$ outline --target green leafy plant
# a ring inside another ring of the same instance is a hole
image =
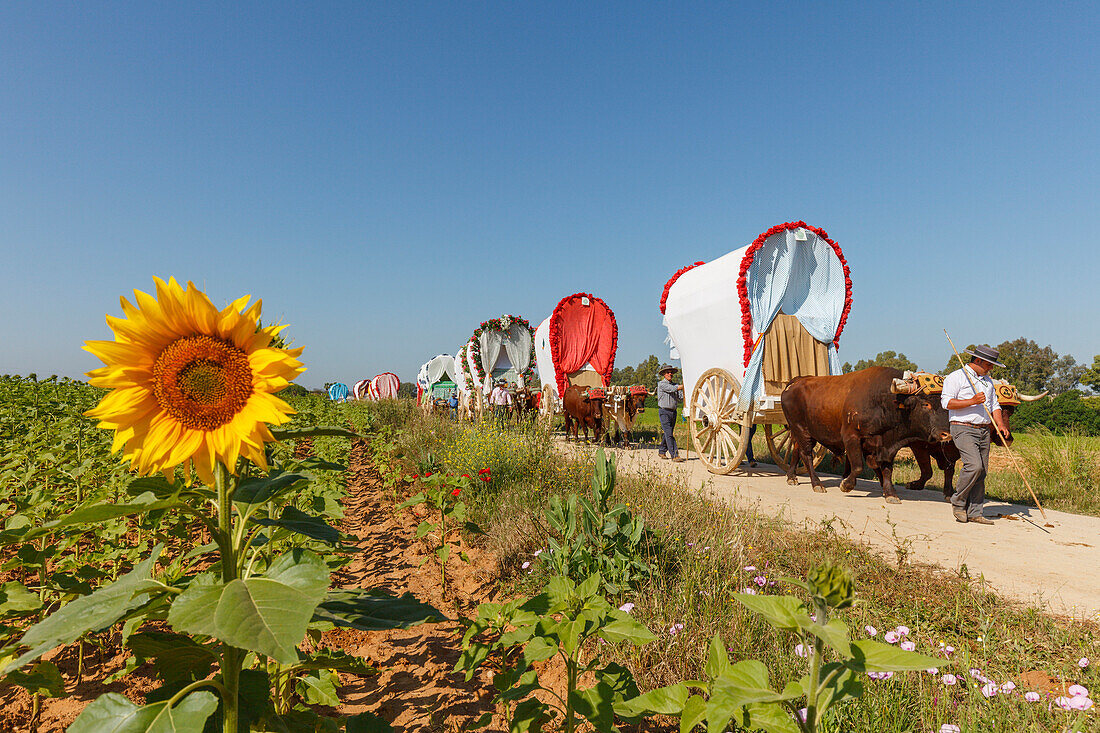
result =
[[[597,574],[601,577],[605,591],[614,596],[622,594],[651,574],[651,567],[642,556],[649,539],[643,518],[633,516],[626,504],[610,504],[616,481],[616,466],[614,454],[609,460],[602,448],[597,451],[591,484],[592,498],[574,495],[564,499],[556,495],[552,497],[545,514],[551,530],[549,538],[549,563],[556,573],[578,581]]]
[[[679,716],[683,733],[705,722],[710,733],[721,733],[733,721],[742,728],[777,733],[814,733],[819,730],[829,708],[846,699],[859,697],[864,692],[860,676],[867,673],[878,674],[941,667],[945,660],[910,652],[872,640],[850,641],[848,627],[838,619],[830,619],[830,610],[847,608],[853,601],[853,583],[847,572],[835,566],[824,566],[812,571],[806,583],[788,580],[806,590],[812,599],[809,607],[796,597],[735,594],[736,599],[775,628],[793,634],[808,652],[809,672],[796,681],[789,682],[778,692],[772,687],[767,667],[760,661],[750,659],[731,664],[720,634],[712,639],[705,668],[706,681],[687,681],[658,689],[618,704],[615,711],[624,716],[654,713]]]
[[[473,485],[473,480],[466,474],[458,475],[435,472],[423,476],[413,475],[405,478],[408,482],[419,481],[425,489],[396,506],[401,509],[427,504],[433,508],[439,517],[438,521],[423,520],[417,527],[416,538],[428,538],[433,544],[435,555],[439,563],[443,592],[446,593],[446,564],[453,552],[450,536],[462,529],[479,532],[477,526],[467,520],[467,505],[458,497]],[[469,559],[464,551],[458,550],[455,554],[466,563]]]
[[[340,545],[342,535],[322,517],[305,512],[293,504],[305,494],[312,475],[284,471],[285,464],[262,473],[242,461],[236,476],[217,463],[214,485],[171,483],[162,477],[133,479],[120,502],[88,503],[42,524],[29,524],[0,532],[0,545],[28,545],[48,536],[71,539],[99,531],[104,522],[130,517],[159,518],[182,515],[204,530],[211,543],[168,558],[163,542],[151,547],[128,571],[57,608],[0,651],[0,675],[49,675],[41,665],[26,673],[23,669],[52,648],[73,643],[88,633],[123,623],[123,635],[137,660],[154,660],[162,686],[150,693],[143,707],[111,692],[88,705],[69,730],[76,732],[100,731],[129,720],[127,730],[200,730],[211,716],[222,731],[233,733],[260,724],[266,729],[299,729],[309,720],[320,720],[303,703],[290,707],[287,690],[292,687],[304,703],[327,697],[332,679],[323,670],[351,669],[349,659],[328,654],[308,655],[297,649],[311,627],[396,628],[443,618],[437,611],[408,597],[398,599],[367,589],[330,590],[329,567],[320,547]],[[273,431],[278,439],[330,436],[356,437],[340,427]],[[134,631],[147,621],[165,622],[170,632]],[[11,586],[11,602],[26,607],[26,594]]]
[[[579,585],[567,577],[554,577],[536,597],[504,604],[480,604],[475,618],[467,622],[462,655],[455,667],[470,679],[483,664],[492,667],[496,701],[504,706],[512,732],[536,731],[552,721],[559,730],[572,733],[586,723],[599,732],[615,730],[615,706],[639,694],[629,670],[615,663],[603,664],[596,639],[607,644],[624,642],[640,647],[656,637],[632,616],[608,603],[601,591],[603,580],[594,574]],[[541,684],[535,664],[557,656],[565,665],[567,681],[564,696]],[[581,675],[591,672],[597,682],[592,687],[580,689]],[[486,713],[474,727],[485,727],[492,717]]]

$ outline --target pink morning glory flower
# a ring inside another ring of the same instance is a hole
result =
[[[1000,688],[1002,693],[1006,693],[1014,691],[1016,689],[1016,685],[1011,681],[1007,681],[1000,686]]]
[[[1024,699],[1029,702],[1037,702],[1042,698],[1038,692],[1030,691],[1024,694]]]
[[[907,640],[901,642],[900,647],[902,650],[909,651],[915,651],[915,643]]]
[[[796,645],[794,650],[796,655],[803,658],[808,656],[808,649],[801,643]]]
[[[884,640],[888,643],[893,644],[897,642],[900,638],[895,631],[887,631],[884,636]]]
[[[941,679],[942,683],[947,686],[954,686],[957,682],[957,677],[954,675],[949,673],[943,675]]]
[[[990,698],[996,695],[999,691],[997,686],[995,683],[989,682],[984,685],[981,689],[982,694],[987,698]]]
[[[619,610],[624,612],[629,613],[634,609],[635,605],[634,603],[628,602],[619,607]]]
[[[901,636],[906,636],[910,634],[910,630],[908,626],[901,625],[896,628],[896,632]]]
[[[1072,697],[1084,696],[1088,697],[1089,693],[1088,689],[1083,686],[1077,684],[1073,684],[1068,689],[1068,694]]]
[[[865,630],[869,637],[873,637],[877,635],[877,629],[870,625],[865,626]]]
[[[939,733],[961,733],[961,730],[959,726],[952,724],[948,724],[944,723],[940,728]]]
[[[1089,659],[1086,657],[1082,657],[1078,662],[1078,666],[1083,669],[1087,668],[1090,663]]]

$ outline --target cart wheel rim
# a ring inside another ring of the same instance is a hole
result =
[[[689,410],[689,429],[692,445],[700,459],[710,472],[725,475],[733,471],[741,462],[747,449],[747,441],[742,438],[748,434],[748,426],[751,422],[751,411],[739,421],[732,419],[736,409],[741,387],[737,379],[724,369],[712,368],[702,374],[695,385]]]
[[[765,424],[764,428],[766,441],[771,455],[777,466],[784,472],[788,471],[796,448],[792,433],[787,425],[781,424]],[[825,457],[826,449],[819,444],[815,446],[813,457],[813,466],[815,470]],[[797,474],[802,475],[808,475],[807,466],[800,462]]]

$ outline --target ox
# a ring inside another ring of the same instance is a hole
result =
[[[513,406],[512,404],[513,415],[519,420],[529,419],[537,415],[541,398],[541,392],[533,391],[528,387],[524,386],[513,391]]]
[[[590,426],[594,432],[594,441],[599,442],[603,432],[603,408],[606,395],[603,389],[583,388],[575,386],[569,386],[566,390],[562,400],[565,417],[566,438],[572,433],[574,440],[579,440],[578,428],[584,428],[585,443],[589,441],[588,432]]]
[[[609,428],[613,419],[622,438],[623,447],[631,448],[631,438],[632,430],[638,415],[645,411],[645,401],[649,394],[644,386],[636,385],[631,387],[619,386],[611,386],[607,392],[607,399],[604,404],[603,411],[604,422]],[[610,440],[610,428],[606,433]]]
[[[908,483],[907,488],[913,490],[922,490],[933,473],[930,460],[935,459],[937,466],[944,472],[943,492],[945,501],[949,501],[953,493],[953,479],[956,463],[960,457],[959,451],[953,442],[936,443],[917,441],[908,446],[912,452],[921,473],[919,478]],[[1004,380],[994,380],[999,400],[1004,399],[1001,405],[1002,416],[1009,431],[1008,437],[1011,444],[1012,439],[1010,419],[1018,404],[1012,397],[1017,397],[1020,402],[1029,402],[1041,399],[1047,395],[1046,391],[1038,395],[1029,395],[1018,392],[1015,387]],[[1003,446],[1004,442],[997,430],[990,424],[992,444]],[[1005,400],[1007,394],[1010,398]]]
[[[796,453],[792,457],[787,475],[788,484],[797,485],[796,473],[800,458],[807,467],[814,492],[826,492],[813,467],[812,453],[818,442],[837,455],[845,457],[845,474],[839,486],[843,492],[851,491],[865,462],[877,474],[887,503],[900,503],[892,482],[893,461],[899,449],[917,440],[940,442],[950,440],[947,412],[940,405],[938,396],[899,393],[896,380],[901,381],[903,374],[900,370],[883,367],[872,367],[842,375],[794,378],[782,393],[782,408],[795,443]]]

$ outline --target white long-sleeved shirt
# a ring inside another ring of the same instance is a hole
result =
[[[941,401],[942,406],[946,409],[950,399],[970,399],[978,394],[970,383],[972,379],[975,386],[985,394],[985,406],[978,404],[965,408],[948,410],[950,421],[980,425],[990,424],[989,415],[1000,409],[992,379],[987,376],[980,376],[968,365],[947,375],[944,379]]]

